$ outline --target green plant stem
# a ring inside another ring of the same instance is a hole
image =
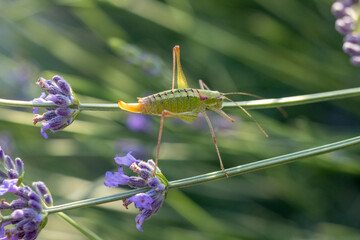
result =
[[[89,239],[96,240],[103,240],[99,236],[94,233],[87,228],[79,224],[67,215],[66,214],[61,212],[58,212],[55,214],[67,222],[82,233]]]
[[[231,177],[242,174],[256,171],[292,162],[298,160],[334,151],[355,145],[360,143],[360,136],[333,143],[309,149],[276,157],[254,162],[250,163],[227,169],[226,170],[230,178]],[[135,194],[149,190],[149,188],[142,188],[138,189],[132,190],[123,193],[106,196],[104,197],[88,199],[84,200],[56,206],[48,208],[46,212],[52,213],[74,209],[83,207],[87,207],[127,198]],[[227,178],[222,171],[217,171],[215,172],[209,173],[184,179],[169,182],[169,189],[174,188],[181,188],[199,184],[202,183]]]
[[[299,105],[331,100],[343,98],[347,98],[351,97],[360,96],[360,87],[356,88],[353,88],[327,92],[296,96],[280,98],[267,99],[247,101],[241,101],[235,102],[246,109],[260,109],[280,107]],[[0,105],[6,106],[21,107],[27,107],[50,108],[57,108],[58,106],[52,103],[38,103],[30,101],[20,101],[16,100],[0,99]],[[121,110],[118,105],[113,103],[108,104],[82,103],[79,105],[73,105],[69,107],[72,108],[81,110],[96,111],[116,111]],[[231,102],[224,102],[223,105],[224,108],[233,107],[237,107],[237,105]]]

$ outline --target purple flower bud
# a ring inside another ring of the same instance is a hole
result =
[[[157,177],[153,177],[149,179],[148,180],[148,186],[152,188],[156,188],[157,186],[161,184],[161,182]]]
[[[344,52],[345,52],[351,56],[356,56],[360,55],[360,45],[358,44],[353,43],[349,42],[345,42],[343,45],[343,48]]]
[[[49,194],[45,194],[44,196],[43,194],[43,199],[48,206],[52,206],[53,204],[53,200],[51,195]]]
[[[34,183],[32,184],[34,188],[38,193],[40,195],[44,195],[48,193],[48,189],[45,184],[46,183],[44,183],[40,181],[36,182],[32,182]]]
[[[15,167],[17,172],[19,176],[22,176],[24,172],[24,165],[23,161],[19,158],[16,158],[15,161]]]
[[[148,164],[154,168],[155,166],[155,162],[151,159],[150,158],[147,162]]]
[[[353,31],[355,27],[355,23],[352,17],[348,16],[343,16],[345,17],[336,20],[335,27],[337,31],[343,34],[347,34],[352,32]]]
[[[16,223],[15,230],[17,231],[16,234],[13,235],[17,235],[17,236],[23,232],[23,227],[28,221],[29,223],[29,219],[22,219],[22,220]],[[23,233],[22,235],[24,235]]]
[[[50,120],[46,122],[41,123],[42,127],[42,128],[44,131],[48,129],[53,130],[58,128],[58,127],[63,125],[66,120],[62,117],[60,116],[56,116],[58,117],[53,118]]]
[[[47,91],[48,93],[53,95],[60,94],[62,93],[61,89],[59,87],[55,86],[49,86],[47,89]]]
[[[25,240],[34,240],[36,239],[38,235],[38,231],[36,230],[32,232],[26,232],[23,238]]]
[[[37,202],[39,201],[29,200],[29,204],[35,211],[40,212],[42,211],[42,207],[41,203]]]
[[[37,202],[41,203],[42,201],[41,197],[37,194],[35,192],[31,191],[28,196],[29,196],[29,199],[32,200],[36,201]]]
[[[29,197],[30,191],[28,189],[24,188],[18,188],[16,192],[15,193],[17,196],[23,199],[27,200],[31,199]]]
[[[11,179],[15,179],[19,178],[19,175],[15,169],[10,169],[8,172],[8,178]]]
[[[28,202],[22,199],[15,199],[17,200],[13,200],[11,203],[11,208],[14,209],[21,209],[29,207],[29,206]]]
[[[52,78],[55,83],[56,83],[60,80],[63,79],[63,78],[57,75],[54,75],[56,76],[52,76],[54,77]]]
[[[352,56],[350,60],[352,64],[356,66],[360,66],[360,56]]]
[[[29,221],[29,222],[25,224],[23,228],[24,232],[28,233],[30,232],[34,232],[38,227],[39,226],[38,223],[31,221]]]
[[[145,179],[146,180],[150,177],[152,176],[153,172],[146,169],[141,169],[139,174],[141,178]]]
[[[159,184],[155,189],[156,191],[161,192],[165,190],[166,188],[164,184]]]
[[[347,34],[345,37],[344,42],[348,42],[360,44],[360,34],[356,33],[350,33],[352,34]]]
[[[66,107],[72,104],[71,103],[71,102],[69,98],[63,95],[58,94],[54,95],[50,94],[44,99],[51,101],[55,104],[62,107]]]
[[[338,17],[338,18],[342,17],[346,15],[345,12],[345,6],[342,2],[336,1],[338,2],[333,3],[331,10],[334,16]]]
[[[0,164],[3,164],[5,160],[5,154],[2,148],[0,146]]]
[[[154,170],[154,166],[153,166],[148,163],[142,161],[138,164],[141,169],[145,169],[151,172],[155,171]]]
[[[35,216],[39,214],[33,209],[29,208],[25,208],[23,209],[22,209],[24,216],[24,218],[31,218],[31,219],[35,217]]]
[[[24,211],[22,209],[18,209],[14,211],[13,211],[11,215],[12,218],[16,219],[20,219],[24,218]]]
[[[34,222],[39,223],[40,223],[45,219],[46,215],[42,214],[38,214],[33,220]]]
[[[129,151],[127,155],[123,157],[118,157],[116,154],[116,157],[114,159],[117,164],[126,166],[130,166],[133,163],[138,161],[131,155],[131,152],[133,151]]]
[[[7,155],[5,159],[5,161],[4,165],[7,170],[14,169],[15,169],[15,165],[13,161],[10,156]]]
[[[58,87],[61,89],[62,93],[68,96],[71,96],[72,95],[72,91],[70,85],[63,79],[59,79],[57,82]]]
[[[7,202],[3,201],[0,201],[0,210],[9,209],[11,208],[11,205]]]
[[[127,182],[127,183],[130,187],[137,188],[141,188],[146,186],[147,184],[146,185],[146,180],[140,177],[137,177],[131,176]]]
[[[57,109],[56,110],[56,114],[63,117],[67,117],[73,114],[74,110],[73,110],[69,108],[59,108]]]

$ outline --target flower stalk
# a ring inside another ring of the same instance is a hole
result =
[[[281,107],[300,105],[319,102],[328,101],[338,99],[360,96],[360,87],[352,88],[326,92],[311,94],[294,96],[281,98],[263,99],[259,100],[241,101],[235,102],[243,107],[246,107],[246,109],[261,109]],[[73,104],[73,105],[67,106],[72,109],[92,111],[117,111],[121,110],[116,103],[105,104],[89,103],[81,103],[78,105]],[[45,103],[29,101],[22,101],[16,100],[0,99],[0,105],[5,106],[20,107],[55,108],[59,107],[53,103],[47,102]],[[224,108],[233,107],[238,107],[235,103],[230,102],[226,102],[222,104]]]
[[[237,166],[232,168],[226,169],[227,174],[231,177],[272,167],[296,161],[297,160],[303,159],[327,153],[352,146],[360,143],[360,136],[344,140],[297,152],[271,158]],[[88,199],[69,203],[46,208],[45,210],[48,214],[80,208],[92,206],[115,201],[126,199],[136,194],[148,191],[149,187],[140,188],[131,190],[118,194],[111,195],[103,197]],[[214,172],[183,179],[172,181],[169,182],[168,189],[187,187],[207,182],[227,178],[221,170]],[[11,220],[11,217],[1,217],[2,222]]]

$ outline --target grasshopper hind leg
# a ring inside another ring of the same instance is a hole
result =
[[[160,127],[159,132],[157,146],[156,155],[155,166],[153,174],[155,176],[158,164],[159,154],[160,146],[162,135],[163,129],[164,119],[166,116],[170,117],[174,117],[179,118],[186,121],[193,121],[197,118],[197,114],[192,112],[174,113],[164,109],[161,115]]]
[[[228,176],[228,175],[224,168],[220,153],[218,147],[216,140],[215,133],[212,125],[210,120],[205,111],[202,112],[202,113],[206,120],[210,129],[211,134],[214,142],[218,157],[219,158],[220,166],[222,170],[226,176],[227,178]]]

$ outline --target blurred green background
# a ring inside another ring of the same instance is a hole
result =
[[[190,1],[163,0],[106,0],[102,1],[82,0],[27,0],[1,0],[0,8],[0,98],[31,100],[41,94],[35,83],[40,76],[50,79],[56,73],[69,81],[82,103],[114,103],[121,99],[128,102],[136,102],[136,98],[171,88],[172,47],[180,44],[182,65],[190,86],[196,88],[200,78],[212,89],[223,92],[240,91],[252,93],[268,98],[275,98],[355,87],[359,85],[359,69],[350,65],[348,57],[341,49],[343,37],[334,30],[334,17],[330,14],[331,0],[231,0],[227,1],[205,0]],[[135,209],[125,210],[119,202],[67,212],[70,216],[105,239],[317,239],[360,239],[360,171],[359,146],[250,174],[169,192],[166,202],[158,214],[143,224],[144,234],[136,230],[134,219],[137,213]],[[9,155],[24,159],[26,170],[25,182],[43,180],[53,193],[56,204],[120,192],[127,189],[108,189],[103,184],[105,170],[115,170],[114,154],[125,154],[133,148],[135,156],[143,159],[154,158],[160,117],[151,116],[145,119],[145,128],[132,131],[127,124],[138,117],[124,112],[83,112],[74,123],[63,131],[53,134],[46,140],[41,136],[39,126],[32,126],[32,109],[2,108],[0,110],[0,144]],[[271,136],[266,139],[253,123],[238,109],[224,109],[237,120],[233,125],[214,114],[210,116],[215,126],[219,147],[226,168],[329,143],[358,135],[360,114],[358,98],[347,99],[285,108],[289,116],[285,119],[276,109],[250,111]],[[219,170],[219,163],[206,122],[200,117],[196,123],[186,123],[166,118],[160,154],[160,166],[169,181]],[[50,216],[48,224],[38,239],[86,239],[82,235],[56,216]],[[233,96],[233,100],[246,100],[250,97]]]

